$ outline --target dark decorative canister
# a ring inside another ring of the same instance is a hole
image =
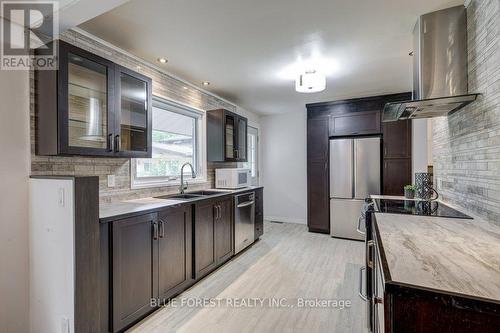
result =
[[[431,183],[431,179],[432,175],[429,173],[415,173],[415,188],[416,186],[415,194],[416,198],[422,199],[425,200],[436,200],[439,196],[437,192],[432,188]],[[433,198],[432,199],[433,193],[435,193],[437,197]]]

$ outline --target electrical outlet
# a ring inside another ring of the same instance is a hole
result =
[[[108,187],[115,187],[115,175],[108,175],[107,177]]]

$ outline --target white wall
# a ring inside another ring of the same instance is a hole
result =
[[[265,218],[268,220],[306,224],[307,205],[306,152],[306,111],[303,112],[264,116],[260,117],[261,127],[261,155],[262,159],[261,166],[262,183],[264,187],[264,206]]]
[[[415,172],[427,172],[428,160],[430,152],[429,151],[428,138],[429,140],[428,131],[428,119],[413,119],[412,124],[412,182],[414,182],[414,176]]]
[[[28,204],[29,196],[28,179],[30,170],[29,95],[29,77],[27,71],[8,71],[0,70],[0,184],[0,309],[0,333],[28,332],[28,217]]]

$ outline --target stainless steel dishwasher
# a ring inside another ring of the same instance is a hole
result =
[[[254,242],[255,232],[254,226],[255,224],[255,206],[254,193],[246,193],[244,194],[236,195],[235,198],[235,253],[239,252]]]

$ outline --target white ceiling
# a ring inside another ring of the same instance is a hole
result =
[[[81,25],[83,29],[135,55],[155,63],[158,57],[165,57],[170,61],[162,67],[167,71],[197,85],[204,81],[210,81],[211,85],[206,89],[227,99],[248,110],[263,114],[283,113],[303,110],[306,103],[411,90],[411,59],[408,54],[412,47],[412,30],[418,16],[423,13],[464,3],[463,0],[227,0],[132,0]],[[314,94],[295,93],[293,76],[289,77],[290,68],[301,59],[322,59],[328,68],[327,90]]]

